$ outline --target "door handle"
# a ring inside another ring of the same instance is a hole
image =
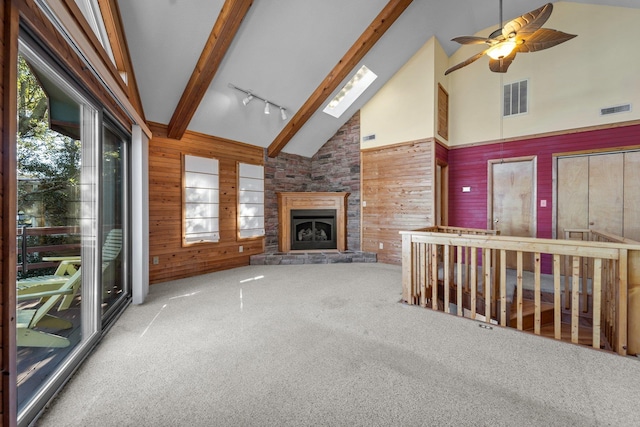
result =
[[[498,219],[494,219],[494,223],[498,223],[500,221]]]

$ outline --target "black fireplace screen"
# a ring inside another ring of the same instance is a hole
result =
[[[291,210],[291,250],[317,249],[337,249],[336,228],[336,209],[299,209],[297,210]]]

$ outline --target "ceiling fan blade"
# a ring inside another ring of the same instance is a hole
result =
[[[483,56],[488,50],[487,48],[486,50],[485,50],[481,52],[454,66],[445,71],[445,75],[449,75],[448,74],[461,68],[472,63]]]
[[[515,33],[519,36],[525,36],[533,33],[543,26],[550,16],[553,10],[553,5],[549,3],[535,10],[521,16],[507,23],[502,30],[502,34],[506,39],[511,34]]]
[[[488,38],[473,36],[458,36],[460,37],[453,38],[452,41],[454,41],[464,45],[473,44],[491,44],[492,40]]]
[[[507,70],[515,58],[517,52],[514,50],[508,55],[502,58],[498,59],[494,59],[490,58],[489,65],[490,70],[494,72],[502,73],[506,73]]]
[[[520,37],[518,37],[518,44],[516,48],[517,51],[522,53],[533,52],[549,48],[569,40],[577,36],[572,34],[565,33],[561,31],[550,29],[540,29],[527,38],[523,38],[522,43],[520,43]]]

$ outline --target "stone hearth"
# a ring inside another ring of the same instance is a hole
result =
[[[250,257],[250,265],[281,265],[304,264],[319,264],[342,263],[373,263],[377,262],[377,253],[346,250],[348,251],[324,251],[303,252],[299,251],[291,252],[278,252],[267,254],[254,255]]]

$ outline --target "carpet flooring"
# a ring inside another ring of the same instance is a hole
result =
[[[129,307],[35,425],[44,426],[436,426],[637,426],[640,418],[640,361],[635,357],[625,357],[498,327],[482,328],[478,322],[399,303],[401,295],[401,268],[383,264],[323,264],[319,265],[251,266],[154,285],[145,304]]]

